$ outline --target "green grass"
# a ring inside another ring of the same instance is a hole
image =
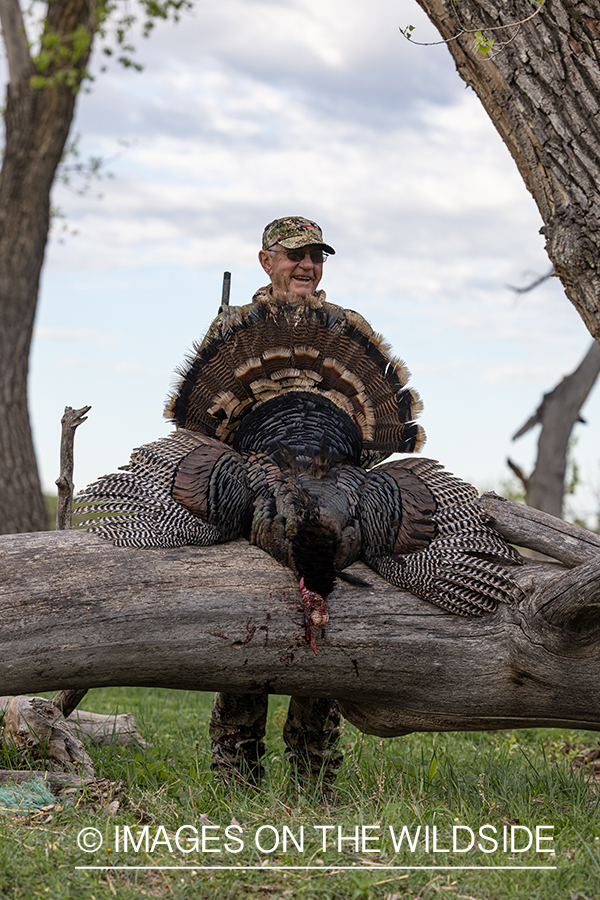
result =
[[[209,770],[208,724],[211,695],[186,692],[125,688],[90,691],[81,706],[99,712],[131,711],[149,746],[145,752],[116,748],[91,751],[99,777],[123,782],[121,805],[114,816],[106,816],[106,803],[76,795],[74,804],[30,816],[0,815],[0,896],[4,898],[136,898],[144,896],[190,898],[304,898],[314,900],[377,898],[511,900],[515,898],[583,900],[600,897],[600,814],[596,785],[571,763],[574,751],[565,754],[565,745],[597,747],[597,734],[589,732],[531,730],[489,733],[419,734],[384,740],[362,735],[346,723],[343,735],[345,762],[338,778],[336,799],[325,804],[318,796],[299,792],[288,776],[281,737],[287,699],[272,697],[269,713],[267,775],[259,790],[215,785]],[[438,847],[450,847],[452,826],[467,825],[475,831],[488,822],[502,831],[502,825],[553,826],[555,854],[495,852],[426,853],[422,841],[414,851],[394,851],[388,828],[438,826]],[[261,865],[267,862],[273,865],[313,865],[312,871],[137,871],[81,872],[78,865]],[[394,865],[557,865],[551,871],[366,871],[357,867],[371,863]],[[220,826],[206,831],[218,853],[180,852],[173,841],[178,828],[190,824],[200,832],[203,824]],[[380,826],[380,854],[357,851],[347,842],[337,851],[337,828],[347,837],[362,826]],[[147,825],[150,844],[158,837],[154,851],[115,850],[115,829],[128,826],[135,839]],[[85,827],[97,828],[104,838],[102,850],[88,854],[78,848],[77,835]],[[238,854],[225,850],[224,828],[238,823],[245,848]],[[253,843],[262,825],[263,849],[279,836],[280,846],[273,853],[261,852]],[[313,826],[332,826],[330,844],[323,854],[320,830]],[[298,839],[304,825],[305,851],[299,852],[289,838],[291,832]],[[319,871],[319,867],[337,864],[356,867],[355,871]],[[4,752],[0,768],[15,767],[15,757]],[[281,848],[284,826],[289,828],[287,850]]]
[[[48,516],[48,530],[56,530],[56,522],[58,499],[57,494],[50,495],[45,493],[44,497]],[[77,528],[80,523],[90,517],[79,515],[75,513],[72,518],[72,527],[73,529]]]
[[[56,520],[58,499],[56,495],[51,495],[45,494],[44,496],[48,517],[48,530],[56,530]]]

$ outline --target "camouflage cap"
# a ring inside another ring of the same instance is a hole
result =
[[[310,245],[321,246],[326,253],[335,254],[335,250],[323,241],[322,231],[318,224],[302,217],[291,216],[274,220],[264,228],[262,243],[262,249],[267,250],[277,243],[287,249],[294,249]]]

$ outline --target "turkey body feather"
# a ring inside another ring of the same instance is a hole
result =
[[[120,545],[169,547],[224,542],[243,536],[288,567],[298,576],[304,603],[308,639],[316,654],[316,630],[328,622],[326,600],[340,571],[359,559],[392,583],[459,615],[480,615],[521,597],[509,569],[522,559],[486,522],[475,506],[476,490],[445,471],[437,461],[410,457],[364,470],[393,451],[410,452],[420,448],[425,436],[414,420],[421,408],[417,394],[407,386],[408,371],[360,316],[316,298],[266,298],[250,307],[230,311],[226,322],[188,361],[166,411],[179,428],[174,434],[135,450],[127,467],[88,486],[79,497],[81,511],[103,515],[85,526]]]

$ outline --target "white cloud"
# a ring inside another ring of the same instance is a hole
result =
[[[77,329],[58,327],[41,326],[35,326],[34,333],[34,340],[42,340],[61,341],[80,343],[90,342],[102,347],[110,347],[118,345],[121,339],[121,335],[114,333],[105,333],[90,329]]]
[[[522,202],[522,186],[505,150],[496,141],[473,96],[463,95],[449,111],[424,108],[419,132],[407,125],[380,130],[350,121],[331,121],[320,111],[303,102],[292,103],[268,85],[246,85],[253,100],[225,128],[222,109],[217,123],[207,115],[206,131],[188,138],[160,133],[139,143],[119,162],[116,181],[106,184],[104,201],[74,201],[58,188],[57,201],[77,212],[79,266],[83,254],[89,264],[103,269],[109,256],[112,264],[128,266],[152,263],[158,244],[163,262],[196,264],[221,259],[223,251],[248,265],[255,257],[257,223],[279,213],[284,192],[286,210],[305,210],[324,222],[348,255],[367,254],[377,259],[400,250],[424,261],[443,252],[473,252],[473,242],[515,243],[528,225],[536,225],[532,207],[518,230],[510,219],[515,203]],[[220,90],[227,99],[239,89],[231,76],[216,87],[209,76],[199,92],[215,103]],[[52,248],[55,264],[72,265],[71,244]],[[257,127],[266,107],[270,114],[270,140],[265,147],[264,128]],[[473,133],[484,147],[473,157]],[[451,172],[439,162],[452,153]],[[251,121],[254,135],[238,125]]]
[[[171,371],[165,367],[155,367],[140,365],[133,362],[118,362],[120,363],[107,364],[102,367],[109,371],[121,375],[132,375],[144,377],[160,377],[167,379],[172,377]]]
[[[524,382],[532,382],[546,384],[549,390],[570,372],[565,369],[558,369],[550,363],[536,365],[525,362],[514,362],[487,367],[483,373],[484,379],[491,383],[520,385]]]

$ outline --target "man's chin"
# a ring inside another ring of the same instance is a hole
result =
[[[313,282],[298,282],[292,279],[290,283],[289,291],[295,295],[304,297],[314,293],[315,287]]]

